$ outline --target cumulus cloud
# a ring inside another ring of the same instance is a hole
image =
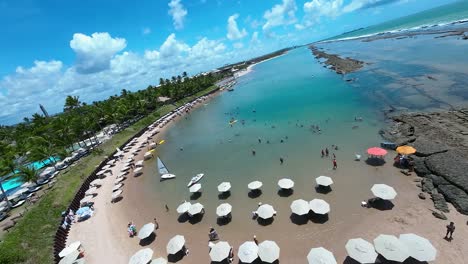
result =
[[[79,73],[87,74],[99,72],[108,69],[110,65],[110,61],[116,53],[122,50],[126,47],[126,40],[122,38],[112,38],[109,33],[105,32],[106,33],[94,33],[90,36],[80,33],[75,33],[72,40],[70,42],[70,46],[76,54],[76,68]]]
[[[235,40],[243,38],[248,34],[245,28],[241,30],[238,27],[236,20],[239,16],[239,14],[233,14],[235,15],[231,15],[228,19],[227,30],[227,38],[230,40]]]
[[[272,9],[266,11],[263,16],[266,22],[263,26],[263,30],[266,31],[270,30],[272,28],[283,25],[287,25],[294,24],[296,21],[295,13],[298,9],[294,0],[283,0],[281,4],[278,4],[272,7]]]
[[[171,0],[168,5],[170,9],[169,9],[168,13],[172,16],[174,28],[178,30],[183,28],[184,26],[184,21],[185,17],[188,13],[187,9],[185,9],[180,0]]]
[[[347,5],[343,8],[343,12],[345,13],[352,12],[358,10],[373,8],[378,7],[389,4],[406,1],[404,0],[353,0]]]
[[[295,24],[296,29],[301,30],[305,28],[305,27],[309,27],[319,21],[321,17],[325,17],[334,18],[340,15],[342,11],[343,0],[334,0],[330,1],[326,0],[312,0],[312,1],[304,3],[303,10],[304,8],[304,13],[303,24]]]

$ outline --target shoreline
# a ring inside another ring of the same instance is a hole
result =
[[[278,56],[271,57],[267,59],[254,63],[250,65],[245,69],[238,72],[234,74],[236,79],[237,78],[238,78],[248,74],[252,72],[253,72],[253,67],[264,62],[275,59],[287,54],[289,52],[285,52],[285,53],[277,55]]]

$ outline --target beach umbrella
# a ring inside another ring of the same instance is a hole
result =
[[[134,170],[134,175],[138,175],[142,173],[142,167],[139,167]]]
[[[258,255],[263,262],[272,263],[278,259],[280,254],[280,249],[276,242],[268,240],[264,241],[258,245]]]
[[[416,149],[414,147],[408,146],[404,145],[406,146],[400,146],[396,148],[396,150],[399,154],[406,155],[410,155],[416,153]]]
[[[185,240],[184,236],[180,235],[177,235],[172,238],[171,238],[166,247],[167,253],[170,254],[175,254],[181,250],[182,250],[185,244]]]
[[[76,241],[70,244],[59,253],[58,255],[62,258],[75,251],[78,250],[81,245],[81,243],[80,241]]]
[[[256,243],[252,241],[249,241],[245,242],[240,246],[238,250],[238,254],[239,260],[243,263],[251,263],[257,259],[258,257],[258,251],[259,249]]]
[[[136,162],[135,165],[137,167],[143,167],[143,162],[145,161],[142,160],[140,160]]]
[[[291,209],[294,214],[300,215],[304,215],[308,214],[310,210],[309,203],[306,201],[302,199],[298,199],[298,200],[293,201],[290,206]]]
[[[283,178],[278,181],[278,186],[283,189],[290,189],[294,187],[294,183],[291,179]]]
[[[330,212],[330,205],[325,201],[321,199],[314,199],[309,202],[310,209],[315,213],[318,214],[326,214]]]
[[[199,192],[201,189],[202,185],[198,183],[193,185],[189,188],[190,193],[191,192],[192,193]]]
[[[192,216],[198,214],[202,212],[204,207],[203,206],[203,205],[199,203],[196,203],[191,205],[188,211],[188,214]]]
[[[93,196],[85,196],[84,198],[80,200],[80,204],[84,204],[90,202],[92,202]]]
[[[327,176],[320,176],[316,178],[316,181],[317,185],[325,186],[329,186],[334,183],[332,179],[333,178],[331,178]]]
[[[115,192],[116,191],[120,189],[123,185],[122,183],[119,183],[115,185],[112,190]]]
[[[113,191],[112,197],[112,201],[116,199],[122,194],[122,190],[118,190],[114,192]]]
[[[160,258],[154,259],[149,263],[151,264],[167,264],[168,262],[165,258],[161,257]]]
[[[146,223],[138,232],[138,238],[143,239],[147,238],[148,237],[154,232],[155,228],[155,224],[153,223]]]
[[[125,172],[121,172],[116,176],[118,177],[122,177],[126,175],[127,175],[128,171],[123,171]]]
[[[147,264],[151,259],[153,254],[153,250],[149,249],[150,248],[146,248],[138,251],[130,258],[129,263],[130,264]]]
[[[217,243],[210,249],[209,255],[212,261],[216,262],[220,262],[229,257],[229,252],[230,254],[231,247],[228,242],[222,241],[221,241]]]
[[[80,254],[78,250],[74,250],[68,254],[60,260],[59,264],[73,264],[75,262],[79,255]]]
[[[98,176],[100,176],[106,173],[106,170],[101,170],[95,174]]]
[[[308,262],[310,264],[314,264],[318,263],[323,264],[337,264],[337,262],[333,254],[333,253],[322,247],[317,247],[319,248],[312,248],[309,252],[307,256]]]
[[[90,215],[92,215],[92,211],[90,207],[86,206],[84,207],[82,207],[77,210],[75,214],[80,217],[84,217]]]
[[[251,191],[252,190],[260,189],[262,186],[262,182],[258,181],[254,181],[250,183],[249,182],[248,187]]]
[[[401,242],[396,236],[390,235],[386,235],[382,234],[374,239],[374,244],[376,251],[388,260],[391,261],[403,262],[410,256],[407,250],[406,245]]]
[[[128,157],[130,158],[127,158],[126,162],[128,163],[132,163],[134,160],[134,158],[132,157]]]
[[[71,264],[85,264],[86,263],[85,258],[81,258],[76,260]]]
[[[230,182],[222,182],[222,183],[218,185],[218,191],[221,192],[226,192],[230,190],[231,189],[231,185]]]
[[[127,165],[123,167],[122,167],[120,171],[123,172],[125,172],[129,170],[131,168]]]
[[[93,180],[90,184],[91,186],[102,185],[102,180],[100,179],[97,179]]]
[[[351,239],[346,243],[345,247],[349,256],[360,263],[375,263],[376,259],[378,255],[375,250],[374,246],[369,242],[361,238],[357,238],[355,239]]]
[[[223,203],[217,207],[216,214],[220,217],[226,216],[230,214],[232,210],[232,206],[228,203]]]
[[[371,189],[372,192],[375,196],[384,200],[391,200],[395,198],[397,194],[397,193],[394,189],[394,188],[385,184],[374,184],[372,188]]]
[[[372,147],[368,149],[367,148],[367,152],[369,155],[378,156],[383,156],[387,154],[387,151],[385,149],[378,147]]]
[[[104,166],[103,165],[102,170],[108,170],[112,167],[108,164]]]
[[[85,193],[85,195],[92,195],[96,193],[97,189],[96,187],[92,187],[88,189]]]
[[[176,210],[178,212],[176,213],[182,214],[188,212],[189,208],[191,207],[191,203],[186,201],[185,202],[179,205]]]
[[[115,185],[119,184],[121,182],[126,178],[123,177],[120,177],[116,178],[116,180],[114,182]]]
[[[411,233],[408,234],[402,234],[399,238],[402,243],[406,246],[410,256],[417,260],[422,262],[435,261],[437,255],[437,251],[435,247],[431,243],[428,239],[422,237]]]
[[[268,204],[264,204],[259,207],[258,208],[256,212],[257,212],[258,217],[259,217],[263,219],[268,219],[272,217],[276,212],[272,206]]]

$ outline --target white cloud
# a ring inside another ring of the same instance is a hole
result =
[[[151,28],[147,27],[146,27],[142,29],[142,33],[143,35],[147,35],[151,33]]]
[[[235,15],[231,15],[228,19],[227,32],[227,38],[231,40],[235,40],[244,38],[248,34],[245,28],[241,30],[238,27],[236,20],[239,16],[239,14],[233,14]]]
[[[305,2],[303,7],[304,11],[304,15],[302,24],[295,24],[296,29],[301,30],[311,26],[319,22],[321,17],[325,17],[334,18],[342,14],[343,0],[313,0],[309,2]]]
[[[352,0],[349,4],[344,7],[343,10],[344,13],[353,12],[357,10],[364,9],[373,8],[389,4],[396,3],[404,3],[408,1],[406,0]]]
[[[272,28],[283,25],[287,25],[294,24],[296,21],[295,13],[298,9],[294,0],[283,0],[281,4],[278,4],[272,7],[272,9],[266,11],[263,16],[266,20],[266,22],[263,26],[263,30],[266,31],[270,30]]]
[[[122,38],[112,38],[109,33],[105,32],[106,33],[94,33],[90,36],[79,33],[75,33],[72,40],[70,42],[70,46],[76,54],[76,68],[79,73],[84,73],[86,74],[99,72],[108,69],[110,65],[110,61],[115,54],[126,47],[126,40]]]
[[[183,28],[184,26],[184,20],[186,15],[188,14],[187,9],[185,9],[181,2],[181,0],[171,0],[168,5],[170,8],[168,12],[170,16],[172,16],[174,28],[178,30]]]
[[[237,42],[233,44],[234,48],[236,49],[240,49],[244,47],[244,44],[241,42]]]
[[[256,45],[260,44],[260,41],[258,37],[258,33],[256,30],[252,35],[252,37],[250,41],[250,45]]]
[[[182,52],[186,52],[190,49],[188,45],[184,43],[179,41],[176,39],[176,35],[172,32],[167,38],[160,48],[160,54],[162,58],[169,58],[179,56]]]

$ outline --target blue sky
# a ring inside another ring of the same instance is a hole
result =
[[[0,44],[0,124],[12,124],[38,111],[38,104],[42,103],[52,113],[61,111],[66,95],[78,95],[82,101],[90,102],[104,99],[111,95],[120,93],[120,89],[137,90],[158,82],[159,77],[167,77],[186,71],[190,74],[195,74],[224,64],[259,55],[288,46],[308,43],[361,27],[378,23],[424,10],[454,1],[430,0],[262,0],[251,1],[243,0],[142,0],[137,2],[118,0],[72,0],[68,1],[52,0],[0,0],[0,34],[2,38]]]

